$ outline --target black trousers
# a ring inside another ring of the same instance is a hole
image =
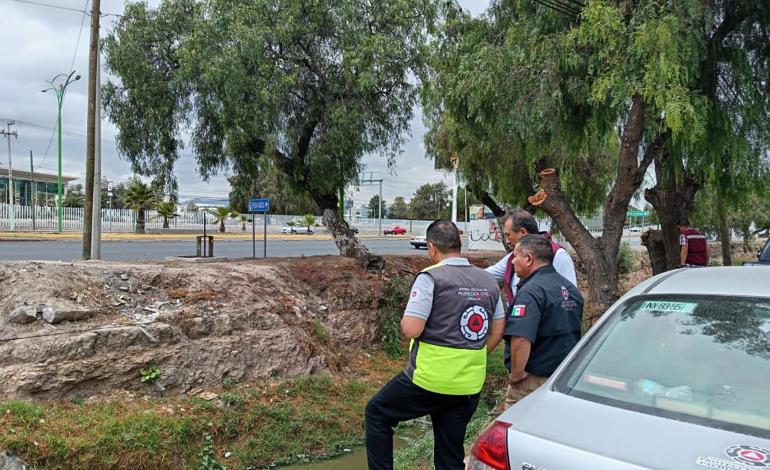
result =
[[[368,403],[365,410],[366,446],[369,470],[393,470],[393,438],[394,428],[400,422],[430,415],[434,434],[434,461],[436,470],[464,470],[464,439],[467,426],[478,405],[479,394],[458,396],[434,393],[421,388],[412,382],[403,371],[388,382]]]

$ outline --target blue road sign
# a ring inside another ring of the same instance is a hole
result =
[[[269,201],[271,200],[268,198],[256,198],[254,199],[249,199],[248,204],[248,212],[253,213],[264,213],[269,212],[270,206]]]

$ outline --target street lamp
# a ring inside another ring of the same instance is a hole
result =
[[[73,71],[68,74],[59,74],[47,82],[50,87],[41,91],[44,93],[52,90],[56,95],[58,107],[58,122],[57,126],[58,132],[58,192],[57,196],[58,232],[62,232],[62,199],[63,195],[62,172],[62,139],[61,108],[66,89],[69,84],[80,79],[81,75],[76,75],[73,80],[72,76],[76,73]]]

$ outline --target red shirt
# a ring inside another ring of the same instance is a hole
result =
[[[707,242],[704,234],[692,228],[689,228],[680,232],[680,246],[688,246],[687,256],[685,264],[690,265],[705,266],[707,262]]]

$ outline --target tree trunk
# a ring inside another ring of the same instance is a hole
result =
[[[141,209],[137,211],[136,232],[136,233],[140,234],[144,234],[145,232],[145,209]]]
[[[693,205],[695,196],[701,185],[694,180],[686,176],[680,184],[663,183],[662,176],[658,176],[658,182],[655,187],[645,190],[645,200],[651,204],[655,210],[660,224],[666,256],[666,270],[677,269],[681,263],[680,257],[679,234],[678,225],[681,219],[687,219]]]
[[[356,258],[360,261],[365,270],[381,272],[384,267],[384,259],[380,256],[371,254],[350,229],[348,224],[339,216],[336,207],[330,208],[323,208],[323,223],[332,236],[334,241],[342,256]]]
[[[556,170],[549,168],[540,172],[542,190],[528,199],[530,203],[542,209],[550,216],[578,254],[586,270],[589,292],[586,304],[588,315],[597,315],[603,313],[617,298],[617,259],[626,213],[632,197],[640,186],[648,167],[657,155],[662,151],[664,140],[660,135],[648,144],[642,159],[638,158],[644,127],[646,106],[638,94],[633,99],[621,136],[621,145],[615,181],[604,206],[603,235],[597,239],[592,236],[575,214],[561,192]]]
[[[220,220],[219,232],[222,233],[223,233],[226,231],[225,226],[225,222],[223,218],[222,220]]]
[[[731,245],[731,229],[728,223],[726,204],[723,195],[718,188],[716,192],[717,202],[718,227],[721,244],[722,258],[722,266],[732,266]]]
[[[163,227],[164,229],[168,229],[169,227],[169,219],[168,217],[164,217]]]
[[[667,269],[667,260],[663,234],[662,230],[648,230],[641,235],[641,244],[647,248],[651,264],[652,274],[655,275],[665,272]]]

